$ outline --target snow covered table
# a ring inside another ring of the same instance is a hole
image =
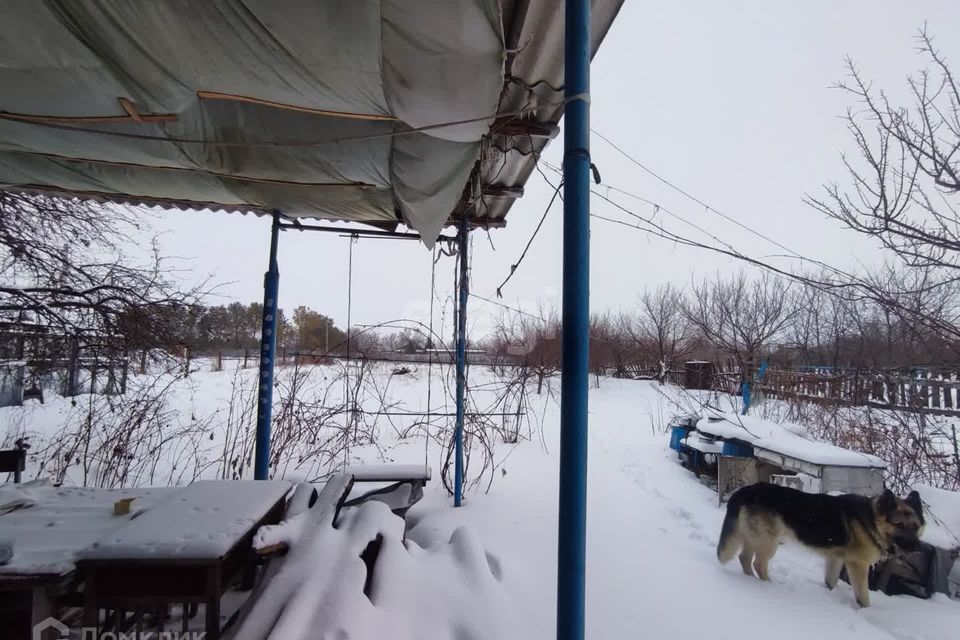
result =
[[[53,614],[57,600],[77,594],[79,580],[75,572],[75,562],[79,552],[107,533],[128,523],[132,518],[173,495],[178,488],[104,489],[81,487],[55,487],[45,480],[19,484],[0,484],[0,542],[9,553],[0,570],[0,600],[17,611],[10,611],[20,628],[4,630],[14,637],[28,636],[33,625]],[[134,498],[130,515],[114,516],[114,502],[126,498]]]
[[[280,522],[291,484],[280,481],[199,481],[188,486],[124,526],[111,531],[79,554],[78,564],[84,577],[84,627],[98,627],[101,609],[112,609],[122,618],[125,611],[133,611],[135,618],[170,603],[204,603],[206,639],[216,639],[220,632],[220,599],[230,582],[253,565],[251,540],[259,526]]]

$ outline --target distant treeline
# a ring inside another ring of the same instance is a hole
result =
[[[263,307],[261,303],[244,304],[235,302],[226,305],[199,307],[192,311],[182,331],[183,343],[194,351],[203,352],[250,349],[255,351],[259,349]],[[346,333],[329,317],[305,306],[297,306],[290,318],[283,308],[279,310],[277,321],[277,346],[282,349],[299,350],[338,351],[346,344]]]

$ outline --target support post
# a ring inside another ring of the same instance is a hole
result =
[[[274,212],[271,233],[269,261],[268,269],[264,277],[264,291],[261,339],[258,406],[255,451],[254,479],[265,480],[269,477],[270,438],[274,365],[276,345],[277,304],[279,277],[277,258],[278,237],[280,226],[278,212]]]
[[[463,428],[465,412],[466,326],[467,303],[469,290],[468,269],[468,235],[469,229],[466,214],[461,218],[458,238],[459,280],[456,344],[456,417],[454,437],[455,455],[454,506],[459,508],[462,504],[463,480]]]
[[[588,408],[589,306],[589,192],[590,167],[589,134],[590,0],[566,0],[565,13],[564,211],[563,244],[561,427],[558,544],[557,607],[557,640],[583,640],[584,636]]]

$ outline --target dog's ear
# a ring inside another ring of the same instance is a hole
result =
[[[905,503],[913,509],[918,516],[922,516],[922,501],[918,492],[914,490],[905,498]]]
[[[894,511],[897,506],[897,498],[889,489],[885,489],[877,501],[878,508],[881,512],[885,513]]]

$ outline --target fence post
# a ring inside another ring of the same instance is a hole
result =
[[[96,381],[98,372],[98,354],[94,352],[93,360],[93,364],[91,369],[90,380],[90,394],[92,395],[97,393]]]
[[[68,370],[64,392],[64,397],[72,397],[76,394],[79,353],[79,339],[74,335],[71,339],[70,359],[68,365]]]
[[[960,482],[960,443],[958,443],[956,425],[951,425],[952,435],[953,440],[954,460],[958,482]]]
[[[107,395],[115,395],[117,386],[116,381],[116,375],[114,370],[115,362],[112,357],[108,362],[106,369],[107,375],[107,380],[104,393]]]
[[[11,387],[12,405],[0,405],[1,406],[22,406],[24,398],[26,371],[26,366],[21,364],[11,367],[9,374],[0,373],[4,383],[9,379]]]

